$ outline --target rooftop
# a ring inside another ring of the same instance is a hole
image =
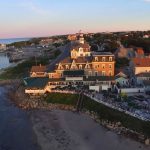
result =
[[[72,46],[72,49],[78,49],[82,47],[82,48],[87,49],[88,52],[90,49],[90,45],[89,44],[85,42],[84,44],[80,43],[77,43]]]
[[[137,67],[150,67],[150,58],[133,58],[133,62],[136,68]]]
[[[24,81],[25,86],[28,88],[44,88],[47,84],[49,80],[48,78],[25,78]]]
[[[96,55],[100,56],[99,55],[103,56],[104,54],[105,56],[109,55],[113,56],[114,55],[110,52],[92,52],[92,54],[96,56]]]
[[[84,76],[84,70],[74,70],[70,71],[64,71],[64,76],[75,76],[73,77],[80,76]]]
[[[86,81],[114,81],[115,78],[112,76],[88,76],[90,77],[83,79]]]
[[[47,70],[46,66],[38,65],[40,66],[32,66],[31,71],[32,72],[46,72],[46,68]]]
[[[91,57],[79,57],[76,59],[72,59],[70,58],[72,57],[68,57],[66,58],[59,63],[65,63],[63,64],[68,63],[72,63],[73,60],[76,62],[74,63],[84,63],[91,62]]]

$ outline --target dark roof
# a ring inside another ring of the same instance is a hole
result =
[[[73,61],[74,60],[76,64],[77,63],[85,63],[89,62],[89,64],[92,60],[92,58],[90,57],[78,57],[77,59],[71,59],[71,57],[68,57],[66,58],[59,63],[64,64],[71,64]]]
[[[43,88],[47,85],[49,78],[25,78],[24,81],[26,87],[29,88]]]
[[[115,80],[116,79],[122,78],[127,79],[127,77],[119,75],[115,76]]]
[[[65,78],[49,78],[49,82],[58,82],[65,81]]]
[[[146,72],[144,73],[140,73],[135,76],[139,77],[150,77],[150,72]]]
[[[92,52],[93,56],[105,56],[110,55],[110,56],[114,55],[110,52]]]
[[[64,76],[84,76],[84,70],[75,70],[71,71],[64,71],[64,74],[63,72]]]
[[[145,86],[150,86],[150,81],[148,80],[144,80],[143,83]]]
[[[84,44],[80,43],[76,43],[72,45],[71,49],[77,49],[78,51],[79,48],[83,48],[85,52],[86,51],[89,52],[90,50],[90,45],[89,44],[85,42]]]
[[[114,81],[115,77],[114,79],[114,76],[88,76],[90,77],[83,79],[86,81]]]

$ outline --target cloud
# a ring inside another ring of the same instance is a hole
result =
[[[32,1],[25,1],[21,3],[20,2],[20,6],[30,10],[34,12],[35,13],[39,14],[40,15],[46,15],[50,13],[50,11],[43,8],[42,8]]]

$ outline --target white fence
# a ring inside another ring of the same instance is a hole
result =
[[[145,93],[145,89],[144,88],[140,88],[136,87],[137,88],[117,88],[119,94],[120,93]]]

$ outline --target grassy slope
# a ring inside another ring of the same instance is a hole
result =
[[[138,119],[125,114],[124,113],[107,107],[99,103],[94,101],[87,97],[84,97],[84,103],[83,107],[91,112],[93,112],[97,113],[100,119],[107,120],[114,122],[121,122],[123,126],[138,132],[145,133],[143,134],[149,137],[150,137],[150,122],[148,122],[142,121]],[[46,101],[49,103],[55,103],[71,105],[75,106],[77,102],[78,98],[78,95],[64,94],[52,93],[47,96]]]

